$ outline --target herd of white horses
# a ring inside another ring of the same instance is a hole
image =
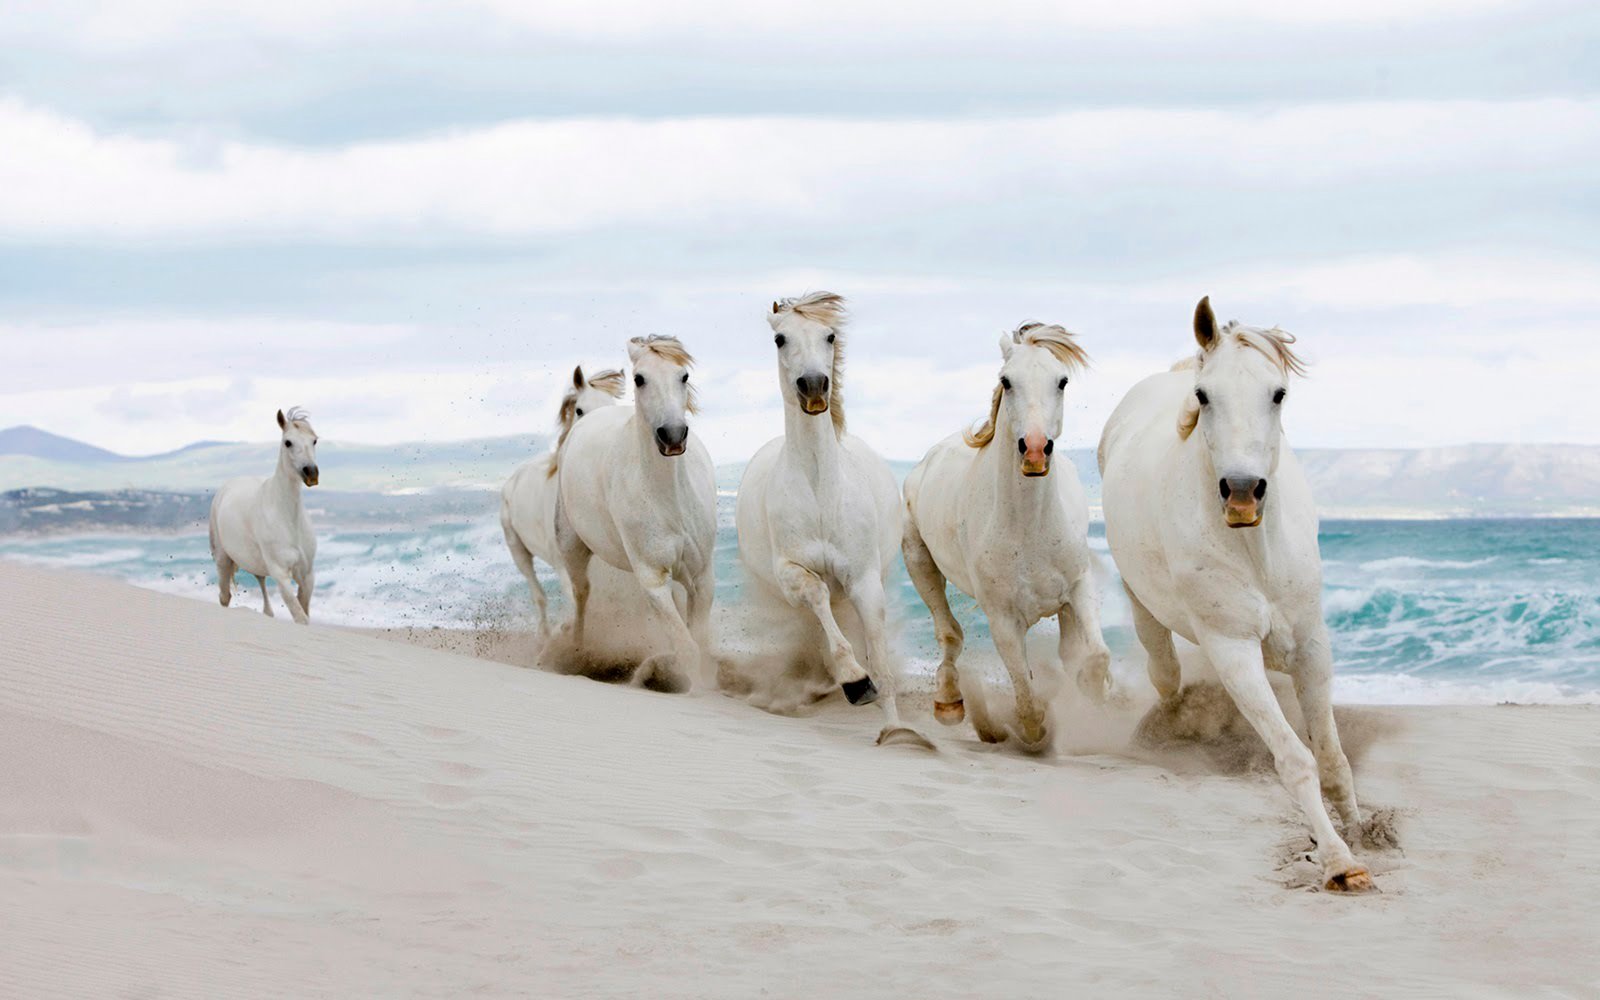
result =
[[[821,690],[839,689],[854,706],[876,701],[885,716],[879,742],[925,742],[900,720],[889,647],[886,583],[897,552],[933,617],[942,655],[936,678],[934,716],[948,726],[969,718],[981,740],[1048,747],[1050,719],[1036,673],[1058,668],[1030,660],[1025,634],[1044,617],[1058,619],[1061,669],[1098,701],[1112,684],[1087,538],[1089,506],[1072,464],[1052,462],[1067,389],[1087,360],[1075,337],[1060,326],[1030,323],[1000,336],[1001,365],[987,418],[936,443],[899,488],[885,460],[847,430],[843,397],[844,299],[821,292],[773,303],[769,314],[785,414],[784,431],[750,459],[738,491],[736,519],[741,560],[754,583],[820,627]],[[1332,655],[1322,614],[1317,519],[1308,484],[1282,432],[1281,413],[1291,377],[1304,371],[1284,331],[1217,322],[1206,298],[1193,314],[1196,354],[1134,386],[1110,415],[1098,447],[1106,537],[1126,589],[1152,685],[1169,704],[1181,690],[1173,633],[1198,646],[1241,712],[1270,749],[1281,779],[1311,825],[1328,889],[1365,891],[1373,882],[1332,823],[1323,796],[1335,804],[1347,837],[1358,838],[1362,820],[1331,708]],[[621,371],[587,377],[578,369],[562,403],[557,449],[517,469],[502,492],[501,524],[513,559],[529,583],[543,633],[549,629],[545,592],[535,573],[536,558],[553,567],[571,612],[559,631],[582,648],[595,558],[636,578],[671,646],[639,664],[634,681],[678,690],[715,674],[709,653],[716,495],[713,462],[688,423],[697,408],[689,354],[677,338],[653,336],[629,341],[633,406],[618,405],[627,384]],[[270,616],[269,577],[297,623],[308,621],[316,545],[299,491],[318,482],[315,433],[302,411],[277,414],[283,444],[273,477],[228,481],[213,500],[209,532],[224,606],[238,569],[256,576]],[[1015,692],[1015,717],[1002,722],[959,667],[964,634],[945,597],[950,582],[980,606]],[[1266,671],[1290,676],[1304,717],[1309,749],[1286,720]]]

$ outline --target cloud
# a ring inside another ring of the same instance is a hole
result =
[[[29,152],[0,160],[0,238],[13,242],[290,240],[339,243],[489,241],[612,230],[693,228],[703,233],[883,227],[966,212],[977,226],[1014,217],[1022,207],[1063,205],[1082,215],[1102,208],[1138,220],[1137,205],[1248,192],[1255,199],[1309,195],[1331,213],[1345,191],[1354,200],[1373,188],[1447,191],[1452,183],[1481,183],[1485,177],[1559,189],[1574,183],[1564,169],[1600,155],[1600,100],[1545,100],[1364,103],[1302,106],[1266,112],[1115,109],[993,120],[927,121],[798,120],[762,117],[521,121],[427,137],[321,149],[229,142],[194,149],[178,141],[110,134],[15,100],[0,101],[0,146]]]

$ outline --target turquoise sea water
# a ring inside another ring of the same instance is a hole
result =
[[[1600,520],[1476,520],[1472,521],[1328,521],[1322,525],[1326,616],[1333,636],[1339,700],[1365,702],[1600,702]],[[498,524],[494,516],[417,526],[321,532],[315,617],[320,621],[354,625],[470,626],[533,619],[524,585],[506,553]],[[179,535],[107,534],[41,538],[0,537],[0,557],[100,572],[149,588],[209,601],[215,600],[214,574],[203,532]],[[1138,678],[1143,666],[1100,525],[1090,533],[1102,569],[1105,633],[1123,673]],[[938,659],[930,621],[902,568],[894,578],[902,651],[915,668]],[[742,582],[732,521],[732,496],[723,495],[717,552],[718,602],[737,602]],[[952,603],[972,643],[989,643],[981,614],[970,601],[955,594]],[[252,582],[238,608],[256,609],[259,597]]]

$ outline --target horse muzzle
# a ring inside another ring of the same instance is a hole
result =
[[[1224,501],[1225,519],[1229,528],[1246,528],[1258,526],[1262,521],[1267,484],[1265,479],[1246,479],[1226,478],[1219,481],[1219,491]]]
[[[1018,439],[1019,452],[1022,456],[1021,467],[1022,474],[1026,477],[1041,477],[1049,475],[1054,440],[1046,438],[1041,434],[1033,434]]]
[[[302,480],[306,486],[311,487],[317,486],[319,481],[319,469],[315,466],[309,466],[301,469],[301,474]]]
[[[830,378],[825,374],[809,374],[796,379],[797,396],[802,410],[806,415],[819,415],[827,412],[829,408],[829,394]]]
[[[659,453],[665,457],[677,457],[685,453],[688,434],[688,429],[687,425],[657,427],[654,436]]]

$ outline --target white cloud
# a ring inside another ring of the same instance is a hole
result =
[[[0,158],[0,238],[16,241],[144,240],[221,241],[284,239],[361,242],[512,238],[624,227],[768,228],[868,226],[962,206],[1095,205],[1109,198],[1137,200],[1138,192],[1318,192],[1372,182],[1435,185],[1450,177],[1510,176],[1600,156],[1600,100],[1410,102],[1313,105],[1263,112],[1118,109],[997,120],[885,121],[754,118],[523,121],[423,138],[314,149],[231,142],[195,150],[175,141],[99,133],[79,122],[11,100],[0,101],[0,147],[26,153]]]

